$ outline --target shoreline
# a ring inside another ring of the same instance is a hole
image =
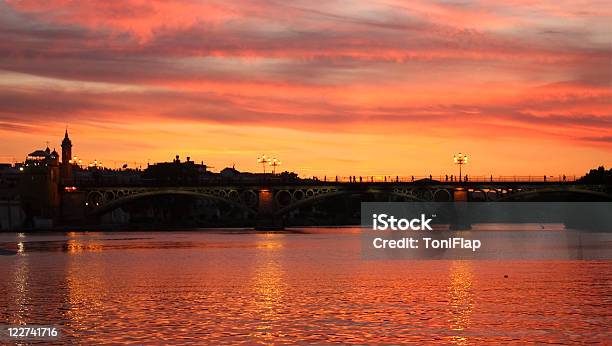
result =
[[[109,232],[180,232],[191,231],[195,232],[224,230],[226,233],[233,230],[251,233],[305,233],[295,230],[296,228],[303,229],[323,227],[326,228],[338,228],[361,227],[356,223],[355,225],[294,225],[277,228],[265,228],[259,229],[255,226],[212,226],[208,227],[196,226],[171,226],[149,225],[127,226],[123,225],[117,226],[112,225],[93,226],[95,225],[79,226],[61,226],[48,229],[33,229],[33,228],[17,230],[1,230],[0,234],[22,233],[31,234],[42,234],[65,233],[75,232],[79,233],[100,232],[98,233]]]

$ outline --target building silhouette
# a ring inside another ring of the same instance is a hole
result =
[[[73,172],[72,171],[72,143],[69,137],[67,129],[66,128],[65,136],[62,142],[61,146],[62,150],[61,165],[61,173],[62,183],[66,184],[72,181]]]
[[[167,185],[188,184],[196,184],[205,179],[208,174],[206,165],[202,162],[198,164],[187,157],[186,161],[181,161],[179,155],[176,155],[175,159],[171,162],[162,162],[148,165],[142,174],[143,178],[157,184]]]
[[[19,185],[19,191],[22,207],[25,213],[27,226],[42,228],[51,227],[55,219],[59,217],[60,197],[59,188],[60,182],[59,155],[55,150],[51,151],[48,146],[45,150],[36,150],[30,153],[25,160],[23,173],[20,178]]]

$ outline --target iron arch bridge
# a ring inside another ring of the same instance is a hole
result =
[[[610,187],[606,185],[495,183],[487,184],[482,183],[428,184],[398,183],[370,183],[300,184],[293,185],[271,186],[230,186],[164,187],[96,187],[80,188],[63,193],[81,193],[86,215],[101,215],[136,200],[160,195],[181,195],[208,199],[233,206],[253,215],[263,214],[281,216],[297,208],[320,202],[330,198],[354,195],[377,195],[388,201],[440,202],[464,201],[473,202],[553,200],[562,196],[575,196],[586,199],[612,201],[612,192]]]
[[[87,189],[83,191],[86,195],[84,204],[87,215],[99,216],[104,214],[131,202],[142,199],[158,196],[191,196],[191,197],[208,199],[236,207],[250,214],[257,214],[258,191],[253,189],[238,189],[230,187],[150,187],[125,188],[121,187],[119,188],[97,188]]]

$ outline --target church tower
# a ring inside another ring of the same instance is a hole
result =
[[[62,169],[61,173],[62,179],[64,183],[72,181],[72,162],[71,164],[72,156],[72,143],[68,135],[67,129],[66,128],[65,136],[63,140],[61,145],[62,151],[62,159],[61,163]]]

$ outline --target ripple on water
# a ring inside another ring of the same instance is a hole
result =
[[[0,248],[13,250],[14,256],[0,256],[0,323],[50,323],[63,325],[66,335],[61,344],[71,340],[96,344],[125,342],[139,344],[154,341],[176,345],[204,338],[209,343],[320,343],[331,342],[354,343],[424,343],[455,344],[524,342],[545,343],[598,342],[610,340],[612,300],[612,261],[547,261],[521,262],[499,261],[366,261],[361,259],[358,231],[342,229],[315,229],[307,233],[261,234],[248,232],[108,233],[21,237],[16,240],[2,234]]]

